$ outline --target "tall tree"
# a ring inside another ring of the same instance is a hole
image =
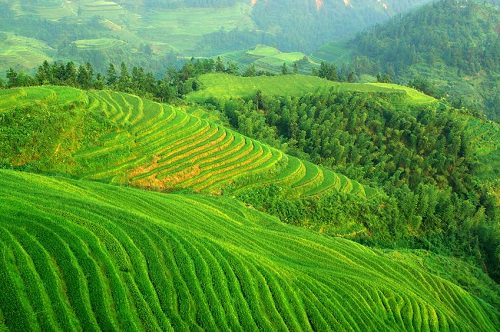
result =
[[[285,62],[284,62],[281,68],[281,73],[282,75],[286,75],[290,72],[288,72],[288,68]]]
[[[53,84],[53,81],[54,82],[52,69],[50,65],[46,59],[41,66],[39,66],[35,75],[35,78],[38,84],[44,85],[45,84]]]
[[[120,66],[120,76],[118,82],[118,86],[119,90],[124,91],[128,91],[131,87],[131,78],[129,74],[128,69],[125,63],[123,61]]]
[[[107,85],[111,87],[115,85],[118,79],[118,77],[114,64],[110,63],[108,68],[107,71],[107,82],[106,80]]]
[[[10,87],[15,87],[19,86],[18,78],[18,74],[13,68],[9,68],[6,75],[7,81],[7,87],[12,88]]]
[[[255,64],[252,63],[251,65],[247,67],[243,74],[243,76],[249,77],[256,76],[257,72],[256,69]]]
[[[71,86],[75,86],[77,82],[77,75],[78,73],[77,68],[74,62],[71,61],[67,63],[65,69],[65,78],[66,84],[70,85]]]
[[[223,62],[220,56],[218,56],[216,62],[215,67],[215,71],[218,72],[223,72],[225,71],[225,67]]]

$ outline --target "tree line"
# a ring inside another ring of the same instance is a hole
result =
[[[129,67],[123,62],[118,66],[110,63],[104,74],[95,69],[93,65],[87,62],[79,65],[71,61],[65,63],[56,61],[52,63],[45,61],[37,68],[33,76],[12,68],[8,68],[5,81],[0,76],[0,88],[9,88],[42,85],[57,85],[70,86],[83,89],[108,89],[135,94],[162,102],[173,102],[182,98],[189,93],[200,89],[201,85],[197,78],[202,74],[218,72],[248,77],[255,76],[271,76],[276,74],[257,69],[254,64],[241,68],[234,62],[225,62],[220,56],[215,59],[198,59],[192,58],[184,63],[180,68],[170,67],[162,78],[158,79],[152,72],[146,71],[143,67],[137,66]],[[311,74],[333,81],[342,81],[355,82],[357,78],[356,74],[349,67],[339,68],[332,64],[322,62],[319,68],[314,68]],[[284,62],[281,68],[281,75],[295,74],[299,72],[298,64],[294,63],[291,67]]]
[[[108,89],[130,93],[164,102],[175,102],[187,94],[200,88],[200,84],[197,77],[203,74],[214,72],[222,72],[230,74],[250,76],[263,75],[271,75],[270,73],[257,71],[253,65],[240,73],[239,67],[233,62],[225,63],[220,57],[216,59],[192,59],[188,61],[180,68],[170,67],[161,79],[156,78],[154,74],[139,66],[129,67],[123,62],[118,66],[110,63],[105,73],[98,72],[90,63],[86,63],[78,65],[71,61],[66,63],[45,61],[37,68],[36,72],[32,75],[10,68],[6,74],[6,80],[0,79],[0,88],[10,88],[43,85],[55,85],[70,86],[83,89]]]

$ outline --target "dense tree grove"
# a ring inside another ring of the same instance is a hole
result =
[[[108,64],[106,72],[99,72],[89,62],[78,65],[71,61],[66,63],[45,61],[37,69],[33,76],[11,68],[6,73],[6,81],[0,78],[0,88],[5,87],[9,88],[16,87],[40,85],[56,85],[71,86],[83,89],[109,89],[131,93],[157,100],[163,102],[176,102],[188,93],[200,89],[200,82],[196,79],[200,75],[213,72],[225,73],[235,75],[251,76],[274,75],[266,71],[256,70],[254,65],[241,70],[235,62],[225,62],[218,56],[216,59],[193,59],[187,61],[178,69],[172,66],[168,68],[164,76],[160,80],[151,72],[147,72],[143,67],[137,66],[130,68],[123,62],[118,66],[112,63]]]
[[[332,92],[296,97],[266,97],[258,93],[253,99],[221,101],[211,100],[210,105],[221,110],[232,126],[242,133],[286,150],[290,153],[326,166],[374,188],[383,188],[384,194],[370,197],[368,204],[356,204],[355,199],[336,194],[324,200],[288,201],[276,187],[242,194],[242,199],[269,212],[279,215],[284,220],[299,224],[310,223],[309,218],[319,218],[311,223],[330,222],[339,225],[354,218],[368,229],[370,235],[360,234],[358,240],[385,246],[399,245],[412,247],[433,249],[437,251],[475,257],[489,267],[490,273],[498,279],[498,258],[494,255],[500,243],[500,234],[493,228],[498,217],[494,199],[475,179],[475,164],[471,137],[464,132],[465,124],[446,105],[414,108],[386,95]]]
[[[482,70],[500,72],[500,41],[496,32],[499,16],[498,11],[485,12],[485,7],[470,1],[445,0],[437,2],[422,10],[418,10],[408,16],[397,18],[389,23],[359,35],[351,44],[357,52],[372,58],[385,68],[394,70],[398,73],[404,70],[407,66],[421,62],[433,64],[441,61],[467,74],[475,74]],[[487,15],[486,20],[482,15]]]

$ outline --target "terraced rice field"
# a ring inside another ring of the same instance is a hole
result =
[[[417,264],[409,264],[346,240],[327,237],[283,224],[277,220],[227,198],[196,195],[159,194],[93,182],[47,177],[12,171],[0,170],[0,331],[62,331],[151,331],[155,330],[178,331],[277,331],[495,331],[500,324],[499,311],[450,282],[427,272]]]
[[[277,96],[300,96],[309,93],[314,93],[332,89],[340,92],[344,91],[368,93],[377,93],[398,94],[404,96],[409,103],[421,105],[436,102],[434,98],[426,95],[411,88],[394,84],[372,83],[343,83],[329,81],[315,76],[299,75],[269,76],[247,77],[242,77],[225,74],[215,73],[202,75],[199,79],[203,88],[188,95],[188,100],[201,102],[211,97],[223,98],[235,98],[237,97],[246,98],[254,96],[259,89],[263,94]]]
[[[98,140],[99,144],[79,148],[73,155],[76,165],[70,175],[76,177],[163,191],[188,190],[197,192],[220,193],[228,186],[235,182],[237,190],[270,184],[278,184],[297,197],[323,194],[335,190],[365,196],[364,188],[355,182],[333,172],[284,154],[280,151],[206,120],[189,114],[181,109],[122,93],[106,91],[84,92],[76,89],[57,87],[40,87],[36,88],[15,89],[0,92],[0,111],[16,105],[43,100],[65,104],[75,100],[83,103],[85,112],[101,110],[116,127]]]
[[[44,61],[44,60],[51,61],[54,50],[44,43],[35,39],[20,36],[10,33],[0,32],[0,72],[3,79],[5,73],[10,67],[23,70],[31,69]]]
[[[120,40],[108,38],[100,38],[98,39],[97,39],[78,40],[74,42],[75,46],[83,50],[84,50],[107,49],[122,46],[126,43],[125,42]]]

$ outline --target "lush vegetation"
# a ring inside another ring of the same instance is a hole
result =
[[[176,63],[177,57],[208,56],[250,49],[259,44],[271,45],[290,52],[300,51],[308,53],[330,39],[349,36],[375,23],[384,21],[394,14],[405,11],[430,0],[390,0],[387,12],[380,3],[367,0],[360,1],[354,6],[345,5],[342,1],[328,2],[319,10],[315,1],[290,0],[286,9],[289,14],[284,17],[282,2],[257,1],[253,7],[251,0],[211,1],[177,0],[113,1],[78,0],[74,1],[53,0],[40,1],[9,0],[0,2],[0,31],[15,34],[14,38],[29,38],[30,51],[22,52],[22,45],[2,44],[0,38],[0,60],[10,60],[10,55],[22,55],[16,69],[31,70],[41,59],[70,60],[80,63],[90,62],[98,70],[103,71],[109,62],[118,63],[122,61],[133,66],[140,66],[158,73],[164,72],[168,66]],[[13,64],[5,61],[0,61],[0,71],[6,70]],[[264,61],[262,65],[269,69],[268,61]]]
[[[500,19],[500,6],[483,1],[465,1],[445,0],[434,3],[405,16],[394,19],[389,23],[370,30],[360,35],[346,46],[354,51],[354,67],[360,72],[375,74],[386,71],[393,80],[408,82],[420,90],[437,97],[445,97],[452,102],[455,107],[464,107],[475,110],[480,113],[485,113],[492,119],[499,120],[500,98],[498,93],[500,78],[500,40],[498,36],[498,23]]]
[[[285,330],[334,331],[496,331],[500,325],[500,125],[485,119],[483,112],[497,120],[500,58],[498,1],[442,0],[405,16],[395,15],[430,0],[340,1],[189,0],[43,1],[0,0],[0,71],[7,70],[0,79],[0,331],[119,331]],[[393,16],[397,17],[349,41],[358,30]]]
[[[275,219],[248,208],[234,200],[196,195],[166,195],[89,182],[46,177],[11,171],[0,170],[0,215],[0,279],[3,295],[0,299],[0,328],[15,331],[42,330],[145,330],[286,330],[405,330],[494,331],[500,322],[499,314],[492,306],[423,268],[416,258],[393,253],[374,252],[350,241],[323,236],[285,225]]]
[[[379,83],[367,84],[337,82],[313,76],[297,75],[263,76],[245,77],[241,77],[224,73],[211,73],[199,76],[197,80],[200,84],[199,89],[187,95],[188,100],[199,101],[203,101],[215,97],[222,99],[237,98],[253,98],[259,91],[259,95],[276,96],[299,96],[320,91],[327,91],[332,89],[335,91],[345,91],[369,93],[378,93],[387,94],[403,100],[407,100],[411,103],[432,103],[437,100],[413,89],[393,84],[383,84]]]
[[[319,63],[311,59],[305,54],[301,52],[283,52],[274,47],[263,45],[258,45],[250,50],[240,51],[233,51],[219,55],[222,59],[228,62],[237,64],[242,68],[247,68],[243,73],[244,76],[256,76],[252,73],[264,73],[281,74],[283,70],[283,65],[284,63],[289,73],[293,73],[310,74],[315,68],[319,67]]]
[[[56,173],[165,191],[177,189],[187,189],[192,191],[219,192],[232,183],[232,190],[271,184],[279,184],[298,197],[311,197],[335,191],[340,191],[361,197],[365,196],[364,188],[358,184],[333,172],[288,156],[277,150],[218,125],[187,113],[183,108],[157,103],[131,95],[108,91],[92,91],[86,92],[72,88],[48,86],[5,90],[0,92],[0,132],[3,138],[0,148],[0,166],[40,172]],[[253,182],[258,177],[258,183]]]
[[[232,78],[228,89],[221,89],[222,83],[193,94],[214,92],[212,96],[205,99],[205,104],[219,111],[229,124],[242,133],[281,148],[294,155],[331,168],[373,188],[383,188],[385,195],[368,195],[369,201],[359,202],[336,193],[319,200],[302,200],[290,202],[286,194],[280,194],[280,187],[273,186],[239,194],[241,199],[292,223],[306,225],[336,234],[353,232],[352,238],[379,245],[430,249],[439,252],[472,258],[480,265],[486,267],[492,277],[499,279],[499,258],[497,254],[500,243],[497,206],[498,180],[482,182],[484,168],[479,166],[478,160],[491,160],[487,174],[499,173],[497,142],[493,143],[500,131],[499,125],[483,123],[442,103],[431,102],[408,90],[402,99],[399,93],[394,94],[383,92],[387,84],[354,86],[375,88],[361,93],[335,88],[293,98],[293,93],[284,92],[285,98],[278,95],[264,84],[260,85],[262,89],[253,95],[233,93],[238,87],[236,80],[250,80],[245,78]],[[478,127],[487,128],[492,137],[478,138]],[[232,99],[223,94],[222,90],[230,92]],[[274,80],[272,87],[283,87]],[[341,86],[350,86],[346,83],[335,83]],[[259,78],[254,79],[264,80],[280,78]],[[350,208],[338,208],[345,205]]]

